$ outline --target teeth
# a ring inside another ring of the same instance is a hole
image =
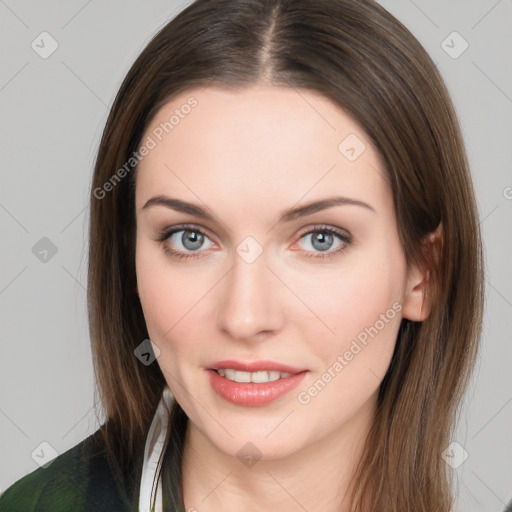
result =
[[[231,369],[220,369],[216,371],[222,376],[229,380],[241,383],[247,383],[251,382],[256,383],[264,383],[273,381],[291,376],[291,373],[275,371],[264,371],[248,372]]]

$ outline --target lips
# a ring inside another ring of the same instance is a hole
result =
[[[226,369],[231,369],[248,372],[267,371],[276,371],[283,373],[297,374],[306,370],[306,368],[299,368],[272,361],[264,361],[244,362],[233,360],[224,360],[213,363],[209,368],[213,370]]]
[[[242,362],[231,360],[215,362],[207,371],[209,381],[214,391],[225,400],[237,405],[249,407],[264,406],[284,395],[299,385],[309,370],[270,361]],[[231,376],[229,370],[237,372],[247,372],[253,375],[257,372],[281,374],[281,378],[272,381],[262,382],[238,382],[225,377]]]

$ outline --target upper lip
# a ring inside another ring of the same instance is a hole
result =
[[[278,371],[284,373],[296,374],[306,370],[305,368],[299,368],[272,361],[257,361],[247,362],[232,360],[224,360],[213,363],[209,368],[214,370],[223,369],[232,369],[240,371],[252,372],[261,371]]]

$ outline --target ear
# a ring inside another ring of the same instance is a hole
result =
[[[427,254],[426,260],[429,262],[428,268],[421,268],[415,265],[411,266],[409,270],[403,302],[402,309],[403,317],[413,321],[419,322],[424,320],[429,316],[432,306],[430,294],[428,293],[430,285],[431,265],[437,265],[439,261],[443,239],[443,231],[441,222],[435,230],[427,235],[423,241],[423,249]]]

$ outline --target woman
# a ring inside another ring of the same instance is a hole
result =
[[[97,432],[44,468],[15,483],[0,499],[0,510],[196,510],[449,511],[453,509],[449,469],[442,455],[449,443],[457,408],[473,368],[481,327],[483,294],[482,251],[474,195],[456,114],[438,71],[417,39],[383,8],[369,0],[197,0],[163,28],[146,47],[125,78],[110,113],[98,153],[91,192],[90,244],[88,290],[91,336],[97,380],[107,421]]]

